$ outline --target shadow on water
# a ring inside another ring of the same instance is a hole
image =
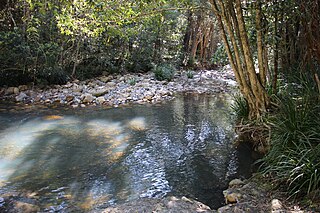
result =
[[[23,113],[0,114],[0,187],[0,196],[11,191],[15,191],[33,194],[38,197],[42,208],[67,211],[72,208],[83,212],[93,209],[100,209],[113,204],[143,197],[153,198],[160,198],[169,195],[186,196],[197,199],[215,208],[221,206],[223,202],[222,191],[232,177],[249,175],[247,168],[237,162],[245,162],[231,144],[234,137],[233,127],[228,112],[228,97],[197,95],[181,95],[174,100],[160,106],[135,106],[126,108],[110,109],[89,109],[74,111],[55,111],[63,116],[52,117],[45,115],[54,111],[32,112],[27,116]]]
[[[12,134],[8,134],[1,140],[2,152],[1,169],[8,174],[2,172],[2,178],[6,179],[10,182],[7,187],[11,187],[20,192],[31,193],[36,192],[48,205],[43,207],[56,206],[55,208],[62,208],[61,204],[71,201],[71,204],[77,206],[82,209],[88,209],[97,201],[107,200],[113,190],[121,191],[115,187],[122,187],[114,184],[112,190],[110,183],[106,175],[111,166],[122,157],[123,152],[126,147],[128,138],[118,123],[105,121],[101,119],[84,122],[77,120],[66,118],[59,121],[49,121],[41,119],[32,120],[21,125]],[[121,174],[115,174],[117,182],[123,182]],[[3,143],[8,143],[11,145],[7,146]]]

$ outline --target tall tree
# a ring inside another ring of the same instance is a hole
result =
[[[241,0],[232,0],[228,1],[218,0],[210,0],[212,9],[217,18],[221,34],[229,59],[231,65],[234,72],[241,91],[248,103],[250,112],[250,118],[258,118],[264,113],[265,113],[270,103],[269,98],[265,89],[266,81],[266,70],[264,65],[266,57],[263,56],[264,50],[261,20],[262,17],[260,1],[256,1],[256,22],[257,40],[259,72],[259,77],[256,72],[254,61],[254,55],[251,49],[252,46],[249,41],[248,34],[248,28],[246,25],[244,18],[244,6]]]

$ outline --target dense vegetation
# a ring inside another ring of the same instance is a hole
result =
[[[85,79],[105,73],[109,74],[125,72],[143,72],[150,71],[155,65],[165,63],[175,64],[175,66],[187,65],[191,66],[205,64],[209,66],[213,64],[214,54],[218,46],[217,34],[214,27],[214,20],[209,12],[201,8],[201,3],[189,1],[156,1],[152,2],[146,1],[129,1],[123,2],[115,1],[37,1],[9,0],[1,6],[0,21],[1,34],[0,63],[0,85],[15,85],[31,82],[45,84],[53,84],[64,83],[71,78]]]
[[[14,85],[32,82],[38,84],[48,84],[63,83],[73,78],[83,79],[106,73],[139,72],[154,71],[157,78],[170,80],[176,67],[185,66],[202,68],[226,64],[226,54],[233,70],[242,96],[236,100],[235,109],[241,122],[255,132],[258,128],[264,140],[258,141],[270,150],[262,162],[262,170],[264,174],[279,183],[285,183],[292,195],[319,195],[320,175],[319,95],[320,91],[320,5],[318,0],[299,1],[295,0],[248,1],[234,0],[218,0],[198,1],[194,0],[172,1],[159,0],[149,1],[76,1],[62,1],[8,0],[0,7],[0,85]],[[252,128],[252,120],[256,128]]]

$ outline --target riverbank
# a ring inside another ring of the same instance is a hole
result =
[[[303,210],[298,204],[287,201],[285,196],[280,194],[271,188],[269,182],[264,182],[258,177],[254,177],[244,181],[237,179],[232,180],[229,184],[229,188],[224,191],[226,205],[215,210],[204,204],[191,198],[170,196],[159,199],[143,198],[108,207],[103,210],[92,210],[87,212],[94,213],[119,213],[142,212],[165,213],[176,213],[180,212],[189,213],[199,212],[206,213],[246,213],[250,212],[255,213],[264,213],[268,212],[275,213],[310,213],[319,212],[316,210]],[[20,212],[28,213],[41,212],[38,203],[39,201],[36,195],[28,194],[30,195],[12,195],[8,197],[0,198],[0,212]],[[80,210],[72,207],[67,208],[62,205],[61,206],[53,207],[44,211],[47,212],[60,212],[59,208],[67,212],[81,211]]]
[[[22,85],[18,87],[12,87],[0,88],[0,100],[10,101],[27,104],[56,105],[61,105],[73,108],[100,105],[116,107],[133,103],[143,104],[144,103],[156,103],[173,98],[174,93],[179,92],[187,92],[216,94],[219,93],[229,92],[236,84],[233,73],[229,68],[222,70],[208,70],[195,72],[191,79],[185,70],[177,72],[171,82],[156,80],[153,73],[139,74],[129,74],[113,76],[102,76],[92,79],[84,81],[75,80],[63,85],[57,85],[42,87],[38,87],[30,85]]]
[[[216,210],[212,209],[206,205],[198,201],[184,197],[179,198],[171,196],[172,197],[166,197],[162,199],[142,199],[126,203],[105,209],[101,213],[145,212],[165,213],[172,212],[195,212],[216,213],[214,212],[223,213],[264,213],[268,212],[275,213],[312,213],[318,211],[308,210],[303,210],[295,203],[291,203],[286,200],[285,196],[279,194],[270,188],[270,184],[261,180],[259,176],[256,176],[248,180],[235,179],[229,182],[229,188],[224,191],[226,205]]]

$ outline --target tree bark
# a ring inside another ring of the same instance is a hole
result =
[[[258,0],[256,3],[256,21],[257,39],[257,45],[258,57],[259,75],[262,86],[265,87],[266,85],[266,72],[264,64],[265,64],[264,55],[263,35],[263,31],[261,21],[262,18],[261,13],[261,4],[260,0]]]
[[[212,9],[216,16],[219,24],[220,31],[228,56],[231,65],[236,77],[241,92],[247,101],[250,113],[249,118],[252,119],[259,118],[266,110],[269,105],[269,98],[265,90],[264,86],[257,77],[254,65],[253,56],[250,49],[250,45],[244,20],[241,0],[226,1],[220,0],[210,0],[212,7]],[[266,71],[263,63],[264,59],[263,52],[262,34],[261,34],[258,42],[261,48],[259,51],[260,57],[260,62],[263,78],[266,79]],[[260,21],[256,25],[261,26]]]

